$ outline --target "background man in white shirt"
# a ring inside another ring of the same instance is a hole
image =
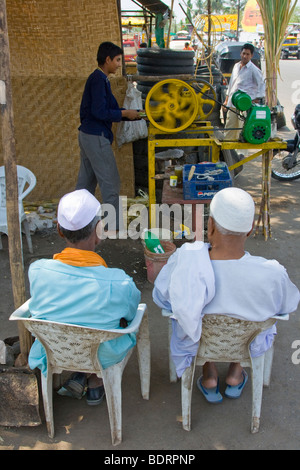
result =
[[[265,84],[261,70],[251,61],[254,53],[254,45],[247,43],[243,45],[241,52],[241,61],[234,66],[230,80],[226,98],[223,104],[232,109],[223,108],[227,114],[225,129],[238,129],[236,130],[229,130],[223,134],[225,140],[233,141],[238,140],[241,128],[243,127],[243,121],[238,117],[236,108],[232,105],[232,96],[238,89],[248,94],[251,98],[253,102],[259,102],[259,100],[265,96]]]

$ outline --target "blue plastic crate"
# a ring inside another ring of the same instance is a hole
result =
[[[189,164],[184,165],[183,172],[183,194],[185,200],[206,199],[210,199],[221,189],[232,186],[232,179],[226,163],[221,162],[217,163],[203,163],[195,164],[196,168],[192,179],[188,182],[188,177],[190,170],[193,165]],[[214,170],[219,170],[218,174],[213,174]],[[209,180],[206,176],[210,176],[214,180]]]

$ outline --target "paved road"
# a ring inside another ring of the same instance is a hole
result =
[[[280,60],[280,75],[278,76],[277,89],[277,93],[280,103],[284,106],[284,110],[286,118],[287,126],[290,130],[294,130],[291,123],[291,116],[294,110],[296,104],[300,103],[300,60],[294,59],[287,60]],[[264,62],[263,64],[263,70],[264,68]]]

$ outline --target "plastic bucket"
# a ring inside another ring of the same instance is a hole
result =
[[[171,242],[167,241],[161,241],[161,244],[165,251],[165,253],[161,253],[159,254],[151,252],[145,247],[144,252],[145,261],[147,269],[147,279],[150,283],[154,283],[157,276],[162,268],[167,262],[170,256],[175,252],[176,248],[175,244]]]

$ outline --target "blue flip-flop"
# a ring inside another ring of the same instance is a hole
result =
[[[206,388],[202,385],[202,380],[203,376],[200,376],[197,380],[197,386],[198,388],[202,393],[208,402],[213,404],[217,404],[222,402],[223,398],[220,392],[219,391],[219,379],[216,387],[210,389]]]
[[[227,385],[227,386],[224,393],[227,398],[236,399],[240,397],[243,390],[248,380],[248,375],[244,369],[243,370],[242,372],[243,376],[243,381],[239,384],[235,386]]]

